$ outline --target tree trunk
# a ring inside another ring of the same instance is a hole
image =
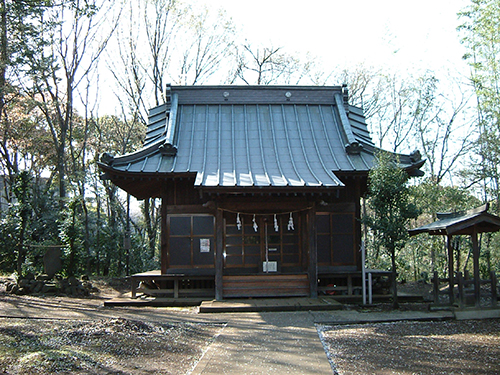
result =
[[[152,258],[155,254],[156,244],[156,231],[155,214],[151,215],[151,210],[153,205],[155,204],[151,205],[151,200],[147,198],[144,202],[144,212],[146,225],[146,229],[148,241],[149,250]]]
[[[397,292],[397,269],[396,262],[395,249],[391,249],[391,253],[392,271],[392,282],[393,302],[393,309],[398,309],[399,307]]]
[[[27,220],[23,218],[22,220],[21,229],[19,236],[18,250],[17,267],[17,271],[18,277],[22,277],[22,266],[24,262],[26,253],[24,247],[24,240],[27,224]]]
[[[1,32],[0,39],[0,114],[3,114],[3,110],[5,103],[6,72],[8,61],[8,49],[7,26],[7,16],[6,1],[2,0],[0,2],[1,9],[0,10],[0,23],[1,21],[0,29],[1,27],[0,34]]]
[[[74,228],[76,227],[76,212],[74,207],[72,210],[72,231],[73,233],[69,241],[70,251],[68,263],[68,267],[67,271],[69,276],[74,276],[75,274],[75,261],[76,257],[75,238],[75,232]]]
[[[96,267],[96,273],[99,277],[100,275],[100,257],[101,235],[100,231],[101,225],[101,201],[99,196],[96,192],[96,202],[97,208],[96,206],[97,216],[96,237],[96,261],[95,259]],[[97,188],[96,191],[97,193]]]

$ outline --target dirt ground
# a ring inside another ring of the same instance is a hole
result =
[[[219,324],[181,323],[155,323],[124,319],[107,319],[76,321],[44,319],[22,319],[0,318],[0,373],[13,374],[151,374],[189,374],[206,349],[222,331],[224,326]],[[323,326],[319,327],[320,336],[335,373],[340,375],[353,374],[500,374],[500,318],[476,321],[408,322]],[[129,284],[121,280],[92,279],[92,283],[99,291],[87,298],[79,299],[67,297],[21,296],[24,302],[47,300],[79,304],[101,308],[105,299],[129,293]],[[407,284],[399,289],[408,292],[427,294],[431,286],[423,284]],[[355,306],[345,307],[368,313],[390,310],[390,304],[382,304],[363,309]],[[427,304],[406,304],[401,304],[401,310],[421,310],[427,308]],[[0,300],[15,300],[4,292],[4,279],[0,279]],[[197,314],[197,308],[180,311],[184,314]]]
[[[46,319],[32,319],[0,318],[0,374],[7,374],[154,374],[188,374],[200,359],[204,352],[223,328],[223,324],[179,323],[171,323],[145,322],[119,318],[92,320],[56,320],[47,315]],[[26,303],[38,304],[45,299],[49,303],[84,305],[88,308],[102,308],[104,300],[131,292],[129,284],[120,279],[95,279],[91,282],[99,291],[87,298],[75,298],[63,296],[19,296],[11,297],[5,293],[6,278],[0,278],[0,299],[16,303],[21,300]],[[182,313],[189,314],[197,312],[193,309],[184,309]]]
[[[222,329],[221,325],[212,324],[166,323],[149,323],[124,319],[105,319],[94,321],[72,321],[1,318],[0,323],[0,373],[13,374],[145,374],[186,374],[193,368],[215,336]]]
[[[414,374],[425,375],[454,374],[481,375],[498,375],[500,371],[500,319],[483,320],[430,322],[406,322],[325,326],[320,329],[330,359],[338,374]]]

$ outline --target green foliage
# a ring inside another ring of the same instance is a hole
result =
[[[21,171],[16,177],[14,182],[13,191],[17,201],[16,205],[17,209],[17,213],[22,220],[28,220],[31,214],[32,209],[31,206],[31,200],[32,196],[31,187],[31,177],[28,171]]]
[[[49,193],[36,184],[29,172],[23,171],[14,177],[13,189],[16,199],[9,207],[0,220],[1,225],[0,236],[0,272],[7,273],[16,271],[22,274],[26,271],[37,272],[43,272],[43,245],[52,245],[57,244],[57,231],[56,220],[58,216],[58,210],[53,206],[54,201]],[[18,263],[16,268],[16,257]]]
[[[408,179],[408,174],[396,165],[396,162],[390,153],[380,152],[376,158],[376,166],[369,172],[368,205],[370,209],[370,214],[364,217],[363,221],[372,229],[375,246],[381,246],[387,251],[390,256],[391,262],[391,269],[395,279],[397,275],[397,268],[396,253],[404,247],[408,237],[408,225],[410,221],[418,216],[418,211],[415,205],[410,202],[410,191],[407,185]],[[393,283],[393,307],[398,308],[397,295],[397,288],[396,283]]]
[[[459,29],[462,34],[462,42],[468,51],[464,57],[471,67],[471,79],[477,99],[477,120],[479,136],[476,143],[476,153],[478,158],[471,163],[469,174],[473,181],[480,181],[487,200],[499,201],[500,193],[499,189],[500,173],[499,164],[500,156],[500,146],[499,142],[500,136],[500,0],[471,0],[471,4],[458,14],[463,22]]]
[[[9,274],[16,271],[16,253],[14,250],[18,242],[17,236],[19,221],[17,215],[11,207],[5,216],[0,221],[0,273]]]
[[[434,220],[437,212],[458,212],[479,206],[482,202],[472,195],[468,189],[452,186],[443,186],[430,179],[425,179],[420,183],[410,187],[410,193],[421,214],[431,216]]]
[[[66,245],[65,251],[66,265],[66,271],[67,275],[72,276],[76,274],[77,269],[81,269],[78,265],[79,260],[83,258],[79,255],[82,253],[83,238],[81,220],[81,199],[77,197],[70,200],[65,210],[61,211],[61,218],[59,228],[60,232],[59,236],[63,244]]]
[[[387,250],[389,254],[393,254],[403,248],[408,237],[407,229],[410,219],[418,217],[418,211],[416,206],[410,202],[410,191],[407,185],[408,179],[408,175],[396,165],[390,154],[386,153],[379,153],[377,156],[377,165],[370,171],[369,178],[368,205],[371,210],[371,214],[362,219],[375,233],[375,242]]]

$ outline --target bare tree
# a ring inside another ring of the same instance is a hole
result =
[[[104,50],[116,27],[117,21],[109,23],[109,18],[111,14],[111,5],[104,1],[84,1],[74,0],[68,3],[63,3],[45,16],[59,25],[57,30],[51,36],[52,43],[50,49],[44,53],[53,57],[47,70],[44,74],[32,76],[33,92],[32,98],[36,101],[39,107],[44,114],[51,133],[54,146],[57,151],[57,171],[59,179],[59,195],[62,200],[66,197],[66,163],[67,145],[71,140],[67,138],[73,130],[74,122],[74,104],[75,94],[82,80],[96,65],[99,58]],[[104,31],[107,25],[111,25],[106,32]]]
[[[426,160],[426,167],[430,174],[430,179],[436,184],[440,184],[444,178],[456,168],[459,161],[471,151],[474,139],[474,133],[470,131],[473,117],[468,115],[468,111],[472,110],[470,103],[470,95],[462,90],[463,85],[447,82],[447,93],[440,92],[436,94],[428,113],[416,113],[415,135],[419,149]],[[458,93],[458,97],[454,97],[454,93]]]
[[[235,33],[235,29],[231,19],[229,19],[223,11],[219,10],[214,17],[211,17],[211,13],[207,8],[203,8],[197,13],[190,7],[191,13],[183,23],[182,27],[184,32],[182,34],[181,43],[178,43],[181,51],[180,74],[180,83],[191,84],[193,85],[204,82],[217,72],[223,61],[230,56],[231,51],[234,47]]]
[[[154,101],[155,106],[161,104],[164,100],[163,95],[165,82],[163,80],[166,71],[169,64],[171,44],[179,19],[176,7],[177,0],[154,0],[152,1],[146,1],[144,11],[144,23],[150,55],[149,56],[150,66],[143,66],[145,71],[153,85]]]
[[[254,47],[248,41],[236,50],[236,66],[229,81],[232,84],[241,81],[248,85],[253,84],[261,85],[276,84],[298,84],[303,80],[310,77],[310,69],[313,64],[302,63],[299,58],[291,54],[284,52],[283,48],[271,46],[267,47]]]
[[[368,120],[373,116],[386,110],[387,104],[385,98],[386,94],[385,90],[383,77],[384,75],[382,69],[360,64],[349,69],[345,69],[338,73],[333,75],[336,84],[342,83],[347,85],[349,90],[349,100],[351,105],[357,106],[363,109],[365,118]]]

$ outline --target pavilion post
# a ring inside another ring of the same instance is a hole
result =
[[[492,291],[491,295],[492,303],[492,307],[497,307],[498,300],[497,289],[497,279],[495,271],[490,271],[491,291]]]
[[[433,292],[434,304],[437,305],[439,304],[439,286],[440,282],[439,279],[439,275],[437,271],[434,271],[433,274],[433,280],[432,278],[433,286]]]
[[[447,237],[448,262],[448,268],[449,290],[449,301],[450,305],[453,305],[454,301],[454,287],[455,283],[454,276],[454,259],[453,254],[452,239],[452,235],[448,234]]]
[[[479,248],[477,232],[477,228],[474,226],[471,236],[473,248],[473,252],[474,282],[474,295],[476,308],[480,306],[480,289],[481,283],[480,279],[479,260]]]
[[[464,279],[462,273],[461,271],[457,272],[457,282],[458,290],[459,308],[463,308],[465,305],[465,300],[464,283]]]

